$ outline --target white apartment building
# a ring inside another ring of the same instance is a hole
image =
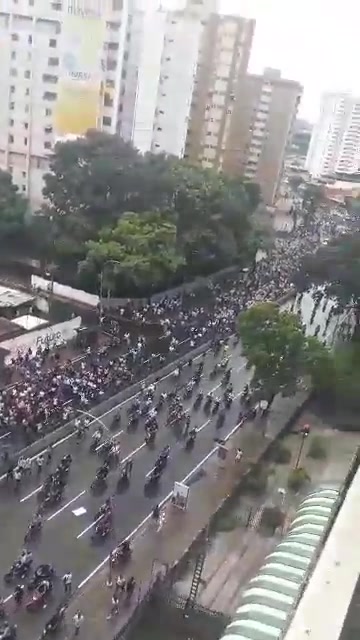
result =
[[[43,175],[48,169],[49,156],[56,140],[83,134],[87,128],[97,127],[112,133],[116,132],[121,86],[121,72],[123,63],[128,11],[127,0],[0,0],[0,38],[2,57],[0,88],[2,99],[0,105],[0,167],[11,172],[15,182],[23,193],[28,196],[33,207],[37,209],[42,199]]]
[[[128,30],[129,50],[123,74],[124,78],[119,118],[119,133],[126,140],[130,140],[142,153],[151,152],[162,152],[181,157],[184,153],[191,105],[203,32],[210,13],[215,12],[217,7],[217,0],[178,0],[158,2],[156,10],[150,0],[143,1],[141,5],[138,0],[129,18]]]
[[[360,167],[360,97],[355,97],[347,93],[327,93],[322,96],[319,118],[314,127],[305,166],[313,177],[318,178],[338,172],[351,174],[358,171]]]

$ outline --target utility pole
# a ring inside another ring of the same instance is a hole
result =
[[[311,425],[307,424],[302,427],[301,432],[301,440],[299,449],[296,461],[294,468],[294,470],[298,469],[300,463],[303,450],[306,438],[307,438],[310,432],[310,426]]]

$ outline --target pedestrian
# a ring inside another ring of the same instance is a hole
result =
[[[72,574],[71,572],[67,572],[63,575],[62,579],[64,587],[64,594],[66,595],[71,594],[72,588]]]
[[[110,619],[115,615],[119,613],[119,599],[116,590],[115,591],[112,596],[111,603],[111,608],[109,613],[106,619]]]
[[[22,476],[22,472],[21,472],[20,468],[16,467],[13,472],[13,476],[15,481],[15,491],[17,491],[19,490]]]
[[[118,595],[125,592],[126,581],[124,577],[121,574],[117,576],[115,586],[115,593]]]
[[[126,462],[126,468],[128,477],[130,478],[131,476],[133,465],[133,461],[134,460],[130,459]]]
[[[77,636],[79,635],[81,626],[84,620],[84,617],[80,610],[78,610],[75,614],[73,618],[74,628],[74,635]]]
[[[49,445],[46,450],[45,452],[46,458],[46,462],[45,462],[47,466],[51,464],[53,452],[52,449],[52,445]]]
[[[44,457],[45,456],[41,455],[36,458],[37,472],[37,474],[39,475],[41,474],[44,463]]]
[[[127,599],[130,599],[134,591],[136,584],[135,578],[132,576],[127,580],[126,585],[126,589]]]

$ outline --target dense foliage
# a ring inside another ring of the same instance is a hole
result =
[[[238,327],[242,342],[244,355],[247,359],[249,367],[254,367],[253,386],[261,388],[264,394],[271,402],[277,393],[287,396],[293,394],[303,382],[305,377],[309,376],[321,386],[326,385],[333,374],[332,360],[330,352],[315,337],[306,337],[298,315],[285,311],[281,311],[279,305],[268,302],[255,305],[239,316]]]
[[[44,208],[25,226],[26,201],[18,195],[9,174],[0,173],[0,234],[10,251],[19,250],[19,239],[22,233],[27,239],[28,257],[39,259],[44,266],[56,265],[56,279],[95,292],[99,292],[99,280],[114,295],[134,296],[166,288],[199,275],[205,275],[235,264],[243,265],[254,257],[260,239],[251,216],[261,200],[258,185],[228,178],[211,170],[206,170],[175,158],[149,154],[143,156],[117,136],[112,136],[91,130],[85,137],[56,145],[50,166],[51,172],[45,175]]]

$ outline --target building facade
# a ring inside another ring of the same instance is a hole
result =
[[[3,97],[0,106],[0,167],[11,172],[15,182],[36,208],[42,201],[43,174],[48,170],[49,157],[56,141],[71,136],[81,135],[89,128],[99,128],[112,133],[116,132],[120,93],[120,84],[126,38],[127,0],[15,0],[0,0],[0,37],[2,56],[2,70],[0,80],[0,89]]]
[[[180,157],[184,155],[186,137],[200,51],[203,33],[210,14],[217,10],[217,0],[174,0],[171,12],[165,0],[156,9],[148,2],[134,4],[129,19],[127,36],[129,47],[128,57],[124,65],[121,103],[119,116],[118,131],[123,138],[130,141],[142,152],[163,152]]]
[[[185,156],[194,162],[199,162],[205,167],[223,168],[227,148],[239,81],[243,77],[247,70],[251,49],[255,25],[254,21],[239,17],[217,15],[213,14],[210,18],[203,35],[192,102],[189,124],[187,135]]]
[[[285,155],[292,131],[302,93],[302,87],[296,82],[282,79],[279,70],[265,70],[263,76],[246,74],[247,61],[249,56],[254,25],[251,21],[243,21],[242,27],[244,52],[242,62],[235,71],[227,93],[227,99],[214,115],[210,101],[213,92],[203,87],[203,93],[207,95],[208,102],[205,108],[209,115],[204,117],[204,126],[199,137],[196,131],[198,125],[194,115],[192,121],[197,124],[194,128],[196,144],[192,140],[193,132],[191,127],[188,138],[187,154],[192,160],[201,162],[202,166],[218,168],[231,175],[240,175],[260,184],[265,204],[272,204],[278,191],[281,179]]]
[[[306,161],[306,168],[313,177],[319,178],[337,173],[353,174],[359,171],[360,163],[360,98],[352,96],[347,93],[327,93],[322,96],[319,117],[313,131]]]

